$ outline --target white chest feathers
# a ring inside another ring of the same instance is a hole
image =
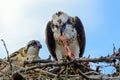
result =
[[[56,52],[55,50],[56,54],[58,61],[59,61],[69,55],[68,54],[68,53],[63,45],[60,45],[56,43],[56,50],[55,48]],[[79,46],[77,39],[74,40],[70,43],[68,47],[69,47],[72,52],[75,56],[75,58],[79,58],[80,49]]]
[[[34,46],[30,47],[29,47],[27,51],[28,56],[29,60],[38,59],[40,59],[39,54],[39,49],[34,47]]]
[[[28,52],[27,50],[27,54],[31,55],[38,56],[39,50],[39,49],[33,47],[29,47]]]

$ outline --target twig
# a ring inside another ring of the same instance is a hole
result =
[[[10,78],[11,78],[10,75],[4,72],[0,71],[2,74],[3,75],[5,75],[9,77]]]
[[[6,45],[3,39],[0,40],[2,41],[4,46],[7,53],[8,60],[10,67],[11,73],[12,71],[12,67],[10,59],[8,50],[7,49]]]
[[[12,66],[14,67],[14,66],[20,69],[24,69],[26,68],[16,65],[11,63]],[[0,58],[0,62],[2,62],[7,65],[8,65],[10,64],[6,61]]]
[[[66,64],[65,67],[66,71],[65,69],[65,73],[66,77],[65,75],[65,80],[67,80],[68,76],[68,65]],[[66,62],[67,64],[67,61],[65,61]]]
[[[90,71],[85,73],[86,75],[90,74],[94,74],[98,75],[101,74],[95,71]]]
[[[45,71],[41,69],[40,68],[40,72],[45,73],[43,74],[47,74],[54,77],[57,77],[57,75],[53,73],[46,71]]]
[[[94,80],[88,77],[88,76],[81,72],[80,71],[80,75],[87,79],[88,80]]]
[[[66,70],[64,66],[59,72],[57,76],[58,77]]]
[[[101,62],[112,63],[113,61],[113,59],[120,59],[120,55],[117,54],[120,54],[120,53],[115,53],[114,55],[104,56],[106,57],[94,58],[80,58],[69,61],[68,63],[72,63],[81,62],[95,62],[93,63]],[[24,64],[28,64],[39,63],[53,63],[54,61],[46,59],[47,60],[38,60],[28,61],[28,60],[24,62]],[[116,56],[117,55],[119,56]]]
[[[45,63],[54,62],[54,61],[46,59],[47,60],[31,60],[33,61],[26,60],[24,61],[24,65],[28,64],[39,63]]]
[[[68,75],[69,78],[72,78],[75,80],[79,80],[81,76],[77,74],[75,75]],[[65,75],[61,75],[60,77],[65,77]],[[71,79],[71,80],[72,80],[73,79]]]

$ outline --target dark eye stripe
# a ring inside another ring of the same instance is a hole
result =
[[[33,45],[37,45],[37,43],[35,41],[31,44]]]

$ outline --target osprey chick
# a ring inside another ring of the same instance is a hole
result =
[[[29,41],[27,45],[19,50],[15,52],[10,55],[11,62],[18,65],[23,66],[25,60],[31,60],[40,59],[39,55],[39,51],[41,47],[42,49],[42,46],[39,41],[35,40],[30,40],[32,41]]]
[[[67,52],[64,47],[65,46],[63,42],[60,38],[60,36],[63,36],[65,39],[67,43],[67,45],[71,51],[74,55],[75,56],[74,58],[77,58],[82,57],[84,52],[85,46],[86,41],[84,28],[81,21],[80,20],[76,15],[76,17],[72,17],[63,12],[58,12],[54,14],[53,13],[52,20],[48,22],[46,29],[46,43],[49,50],[54,59],[59,61],[64,58],[66,58],[66,56],[68,56]],[[70,57],[72,58],[73,57],[69,56]]]

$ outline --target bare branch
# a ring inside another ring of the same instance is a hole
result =
[[[9,55],[9,53],[6,46],[5,42],[2,38],[1,41],[2,41],[4,46],[7,53],[8,60],[10,67],[11,73],[12,71],[12,67]]]
[[[104,62],[109,63],[113,62],[113,59],[120,59],[120,56],[115,56],[111,55],[111,56],[102,57],[98,58],[81,58],[72,60],[67,63],[68,64],[79,62],[79,63],[84,62],[94,62],[95,63],[100,62]],[[24,62],[25,66],[27,64],[40,63],[53,63],[49,66],[55,66],[59,65],[58,66],[66,64],[63,62],[64,63],[54,64],[53,65],[54,61],[50,60],[38,60],[28,61],[28,60]],[[117,54],[116,53],[116,55],[117,55]]]

